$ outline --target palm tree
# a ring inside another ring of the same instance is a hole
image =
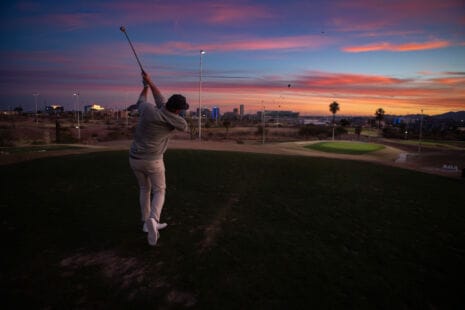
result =
[[[338,103],[335,101],[329,105],[329,109],[330,111],[333,115],[333,119],[332,121],[333,125],[332,136],[332,140],[334,140],[335,122],[335,116],[337,112],[338,111],[340,110],[339,103]]]
[[[385,111],[381,108],[378,108],[375,113],[375,118],[378,122],[378,131],[380,128],[380,124],[381,122],[384,118]]]

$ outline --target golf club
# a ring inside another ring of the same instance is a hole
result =
[[[124,26],[121,26],[120,29],[125,35],[134,54],[142,72],[142,73],[146,73],[145,72],[138,57],[134,48],[131,42]]]

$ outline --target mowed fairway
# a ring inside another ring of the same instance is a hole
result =
[[[205,151],[173,150],[166,153],[168,192],[162,219],[170,224],[162,233],[156,248],[147,245],[146,236],[141,230],[136,181],[128,165],[127,152],[107,152],[47,158],[0,167],[1,176],[2,302],[4,309],[27,307],[37,309],[116,309],[120,308],[149,309],[165,308],[234,309],[306,308],[314,309],[457,309],[465,305],[463,290],[465,275],[465,194],[463,181],[361,162],[304,157]]]
[[[384,148],[384,146],[379,144],[368,143],[354,142],[340,141],[335,142],[321,142],[312,144],[305,146],[307,148],[320,151],[333,153],[344,154],[349,154],[353,155],[364,154],[380,150]]]

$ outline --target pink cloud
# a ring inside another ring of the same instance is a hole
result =
[[[17,5],[19,10],[30,12],[35,12],[35,15],[22,18],[21,23],[25,24],[54,26],[58,29],[68,31],[78,29],[94,27],[99,25],[114,26],[116,21],[126,25],[136,25],[165,22],[173,23],[176,27],[183,24],[197,24],[240,26],[249,22],[253,23],[258,21],[271,20],[275,16],[268,6],[243,3],[219,3],[207,1],[185,2],[174,1],[162,3],[151,1],[121,1],[119,2],[97,3],[92,7],[96,10],[91,12],[82,11],[72,5],[51,7],[47,8],[43,5],[37,5],[25,2]]]
[[[233,4],[219,3],[212,4],[206,4],[206,13],[208,22],[215,24],[223,24],[257,20],[258,19],[265,19],[272,18],[273,15],[266,7],[258,5],[240,4],[236,3],[232,5]]]
[[[232,4],[228,3],[221,3],[206,1],[184,2],[167,2],[163,3],[149,2],[133,2],[127,1],[125,2],[110,3],[103,6],[107,9],[113,11],[117,14],[123,14],[123,21],[131,23],[139,23],[163,21],[172,21],[176,23],[190,22],[212,24],[225,24],[232,25],[248,21],[254,21],[272,18],[274,15],[267,6],[255,4],[237,3]]]
[[[361,0],[357,1],[342,1],[335,4],[334,9],[336,13],[345,12],[345,14],[341,14],[336,18],[329,19],[335,27],[340,31],[370,31],[391,28],[396,28],[404,30],[420,29],[424,31],[421,26],[429,24],[433,20],[436,22],[452,23],[459,24],[463,18],[463,1],[459,0],[435,1],[414,0],[404,1],[384,1]]]
[[[414,51],[436,49],[445,48],[453,45],[448,41],[432,41],[428,42],[424,42],[418,43],[416,42],[397,44],[387,42],[375,43],[366,45],[352,46],[343,47],[342,50],[346,52],[353,53],[367,52],[380,51],[393,51],[397,52]]]
[[[140,44],[138,46],[143,53],[162,54],[182,54],[196,52],[202,49],[209,51],[221,51],[225,52],[236,51],[241,51],[292,50],[308,49],[317,48],[328,44],[332,41],[319,35],[305,35],[301,36],[280,37],[266,38],[231,38],[228,40],[224,38],[218,41],[212,40],[216,43],[194,44],[187,42],[174,41],[156,45]]]

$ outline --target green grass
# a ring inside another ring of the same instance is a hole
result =
[[[0,147],[0,152],[10,154],[26,153],[37,152],[53,151],[71,149],[78,149],[83,147],[81,147],[68,145],[43,145],[39,146],[33,146],[11,147]]]
[[[382,145],[370,143],[352,142],[343,142],[337,141],[339,142],[322,142],[306,145],[305,148],[326,152],[332,153],[345,154],[357,155],[364,154],[372,152],[377,151],[385,147]]]
[[[325,309],[458,309],[464,306],[465,252],[465,194],[463,181],[360,162],[301,157],[220,152],[174,150],[166,153],[168,192],[162,218],[169,223],[155,248],[149,247],[140,225],[136,182],[128,165],[127,152],[108,152],[41,159],[0,167],[1,186],[2,304],[4,309],[45,309],[146,308],[247,309],[294,308]]]

